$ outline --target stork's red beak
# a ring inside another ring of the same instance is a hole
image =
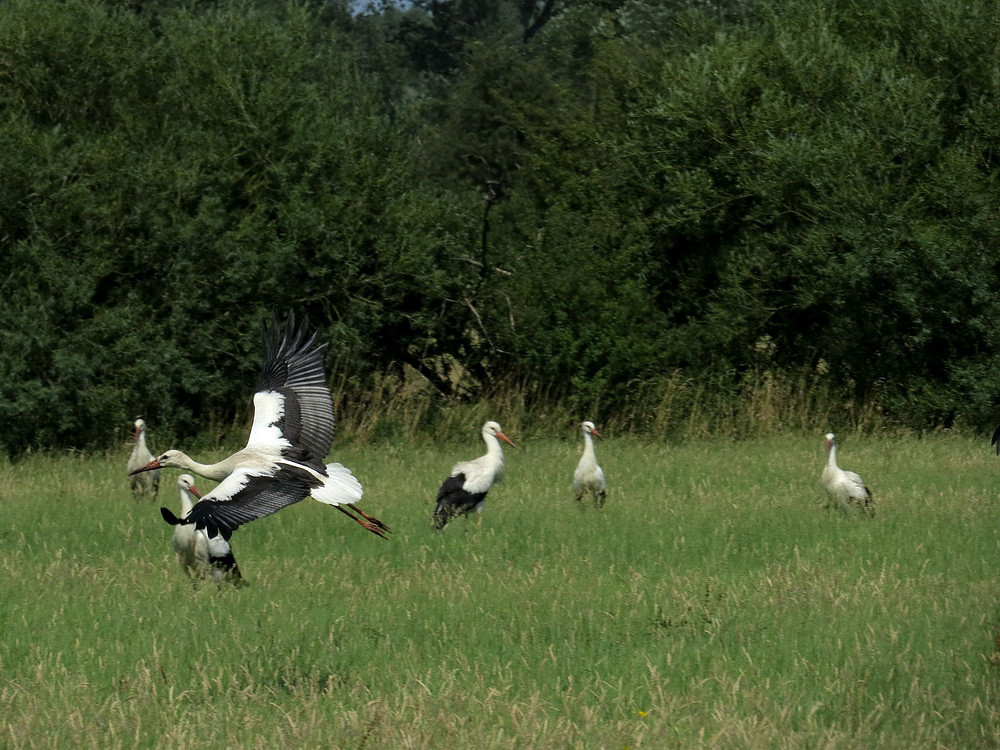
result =
[[[603,440],[603,439],[602,435],[598,432],[596,428],[591,428],[590,432],[593,436],[598,438],[599,439]]]
[[[159,459],[154,459],[145,465],[135,469],[129,472],[129,477],[130,476],[147,471],[162,468],[158,460]]]
[[[496,437],[501,440],[505,441],[507,443],[511,446],[516,448],[517,446],[502,432],[497,432]]]
[[[192,485],[187,489],[195,498],[200,500],[202,498],[203,494],[196,486]]]

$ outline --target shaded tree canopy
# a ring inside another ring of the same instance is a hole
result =
[[[409,365],[446,397],[475,397],[493,381],[520,377],[572,402],[607,411],[624,408],[638,385],[654,388],[677,370],[736,386],[749,369],[816,369],[859,397],[876,392],[893,417],[912,426],[989,423],[997,411],[1000,383],[991,366],[997,349],[999,78],[996,73],[998,14],[991,3],[926,0],[739,2],[576,0],[422,0],[361,10],[337,3],[237,0],[206,3],[13,0],[0,15],[0,356],[0,449],[106,445],[113,428],[141,412],[183,437],[211,420],[232,419],[254,375],[261,321],[275,308],[308,313],[331,339],[337,369],[361,388],[375,375]]]

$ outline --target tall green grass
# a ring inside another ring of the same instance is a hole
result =
[[[583,405],[532,382],[504,379],[488,385],[471,384],[469,389],[481,395],[475,400],[444,398],[413,370],[376,375],[362,386],[342,365],[334,365],[333,393],[342,434],[352,442],[390,442],[402,439],[440,440],[442,436],[467,435],[470,425],[499,417],[504,427],[535,438],[549,436],[552,425],[575,425],[583,418],[595,420],[614,434],[686,440],[716,438],[740,439],[814,430],[817,425],[867,433],[901,428],[887,416],[878,391],[861,400],[832,384],[822,362],[820,367],[787,372],[758,368],[739,375],[691,376],[679,370],[640,381],[623,397]],[[207,435],[224,433],[219,423]]]
[[[0,466],[0,575],[0,747],[665,748],[996,747],[1000,742],[998,663],[1000,534],[995,521],[1000,462],[980,440],[944,435],[900,438],[843,435],[840,464],[861,472],[876,494],[876,519],[850,518],[825,509],[818,479],[824,457],[820,435],[775,436],[746,441],[696,440],[675,444],[609,436],[597,453],[609,476],[610,494],[604,510],[576,506],[569,484],[579,450],[575,429],[561,439],[532,439],[503,424],[521,448],[507,451],[508,477],[487,500],[482,530],[459,519],[443,533],[431,532],[430,515],[435,490],[453,462],[479,452],[476,414],[464,445],[357,444],[334,451],[366,484],[365,507],[395,528],[390,542],[376,539],[331,509],[309,500],[242,528],[232,539],[249,588],[191,587],[173,557],[167,528],[153,504],[136,504],[129,495],[123,455],[96,457],[35,456]],[[176,508],[175,474],[168,474],[160,500]]]

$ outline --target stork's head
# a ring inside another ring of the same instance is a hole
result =
[[[134,475],[143,472],[163,468],[174,466],[183,466],[182,462],[183,452],[176,450],[168,450],[163,454],[144,465],[130,472],[129,475]]]
[[[835,441],[835,437],[833,433],[827,433],[825,436],[825,442],[827,453],[833,446]]]
[[[145,428],[145,421],[141,418],[136,418],[133,424],[134,426],[134,438],[137,440],[139,436]]]
[[[589,421],[584,421],[581,426],[584,433],[590,434],[599,439],[604,439],[601,435],[597,430],[593,422]]]
[[[202,498],[202,493],[196,488],[194,478],[189,474],[181,474],[178,478],[178,486],[183,490],[187,491],[197,499]]]
[[[502,432],[500,424],[494,421],[487,421],[484,425],[482,431],[484,435],[489,435],[497,438],[507,443],[513,447],[517,446]]]

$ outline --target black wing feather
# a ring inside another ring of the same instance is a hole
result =
[[[284,437],[301,451],[303,460],[321,470],[333,440],[336,426],[333,410],[333,400],[326,382],[324,358],[328,343],[316,343],[317,332],[311,329],[306,317],[297,326],[294,315],[290,311],[283,326],[275,314],[264,330],[264,361],[256,388],[257,392],[272,391],[280,393],[284,399],[284,414],[277,424]]]
[[[438,492],[436,499],[438,503],[458,491],[462,491],[464,483],[466,478],[464,474],[448,477],[441,486]]]
[[[992,437],[991,444],[996,446],[997,455],[1000,455],[1000,426],[998,426],[994,432]]]
[[[452,515],[462,515],[470,512],[486,497],[487,493],[469,493],[463,490],[459,490],[438,501],[436,512],[448,510]]]
[[[486,497],[487,492],[477,493],[469,493],[464,488],[465,474],[458,474],[445,480],[438,492],[436,505],[433,516],[435,529],[443,529],[452,518],[469,513]]]
[[[204,529],[210,537],[221,534],[227,541],[239,526],[276,512],[287,506],[303,500],[319,482],[304,470],[282,464],[274,475],[253,475],[240,490],[225,500],[212,500],[210,495],[196,504],[189,515],[184,519],[183,523],[194,523],[197,529]]]

